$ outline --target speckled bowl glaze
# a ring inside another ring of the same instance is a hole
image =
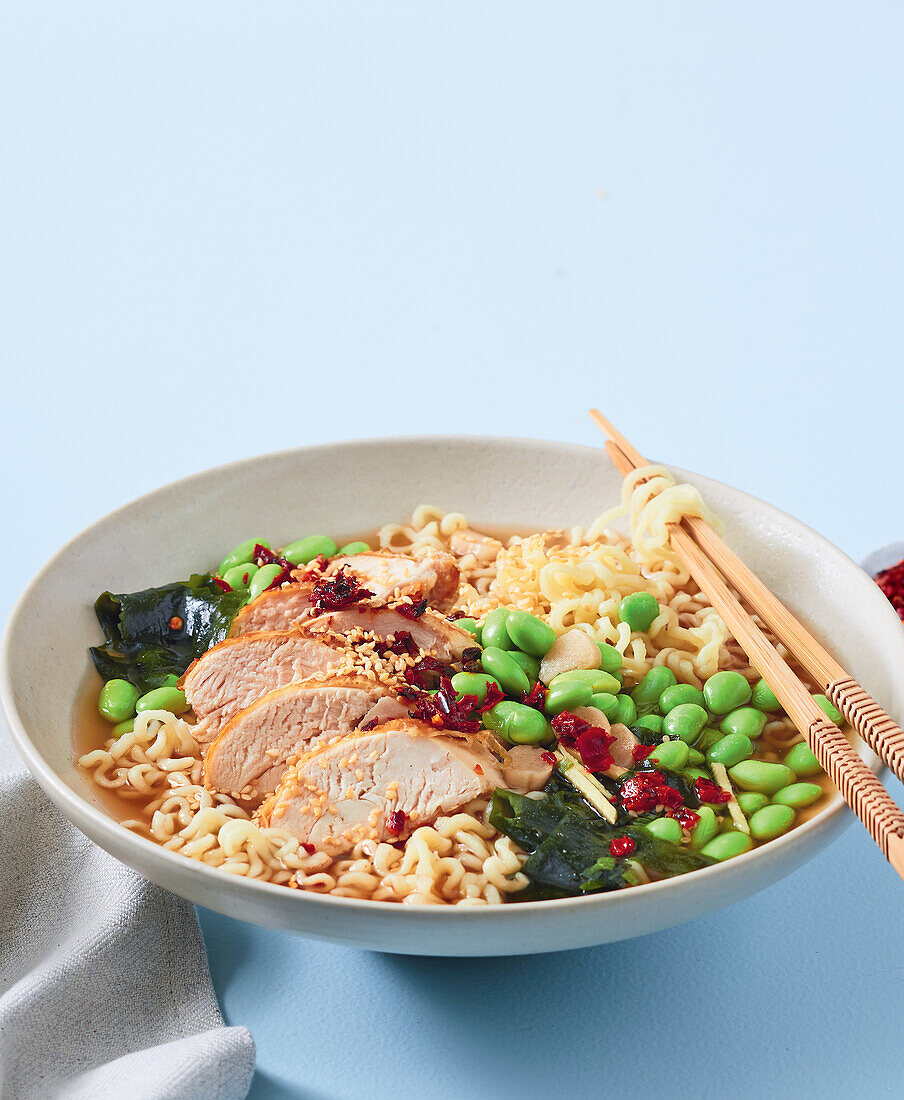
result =
[[[429,955],[505,955],[577,948],[657,931],[738,901],[788,874],[831,841],[853,819],[838,797],[813,819],[785,836],[722,865],[639,888],[582,898],[481,908],[416,907],[324,897],[236,877],[171,853],[119,826],[100,805],[88,780],[76,769],[69,731],[76,695],[89,664],[86,648],[100,639],[91,605],[102,590],[127,591],[163,583],[209,566],[251,532],[265,532],[279,544],[315,530],[349,536],[407,516],[421,502],[465,512],[474,524],[557,526],[586,523],[619,498],[620,479],[601,450],[558,443],[491,437],[434,437],[355,442],[305,448],[252,459],[205,472],[157,490],[108,515],[71,541],[42,569],[20,599],[4,633],[0,679],[3,706],[18,749],[41,786],[66,817],[107,852],[169,890],[229,916],[315,938],[383,951]],[[725,538],[899,721],[904,715],[904,632],[893,610],[867,575],[832,544],[788,515],[728,486],[676,469],[676,475],[697,485],[726,522]]]

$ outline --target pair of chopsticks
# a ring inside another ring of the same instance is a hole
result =
[[[899,779],[904,780],[904,732],[854,678],[834,659],[746,565],[738,559],[704,520],[686,516],[680,523],[669,525],[670,544],[749,658],[752,665],[770,687],[849,806],[859,818],[899,875],[904,878],[904,814],[835,724],[824,714],[809,692],[748,613],[728,584],[752,607],[873,750]],[[650,463],[595,409],[589,415],[608,437],[606,451],[623,476]]]

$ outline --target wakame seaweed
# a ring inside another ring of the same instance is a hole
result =
[[[192,661],[226,636],[233,618],[246,599],[242,592],[221,590],[210,575],[193,574],[188,580],[132,593],[116,594],[104,591],[95,603],[95,611],[106,638],[105,644],[89,649],[92,659],[102,679],[122,678],[130,681],[143,693],[162,685],[169,675],[181,675]]]
[[[575,793],[564,791],[559,783],[548,784],[544,797],[537,799],[499,789],[494,792],[489,822],[530,854],[521,870],[532,880],[527,893],[518,896],[537,899],[569,896],[616,889],[636,881],[628,859],[613,858],[608,847],[615,837],[629,836],[636,844],[629,858],[638,861],[649,871],[665,878],[710,865],[714,860],[688,848],[654,837],[638,824],[609,824]]]

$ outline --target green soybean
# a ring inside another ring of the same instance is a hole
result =
[[[115,737],[118,738],[132,731],[134,727],[134,717],[124,720],[116,725],[115,725],[112,732]]]
[[[566,711],[571,711],[576,708],[590,705],[593,693],[590,685],[579,681],[567,681],[556,685],[550,685],[544,704],[544,710],[547,715],[554,716]]]
[[[673,741],[665,741],[656,747],[650,755],[649,760],[657,767],[672,770],[681,770],[688,762],[688,747],[683,741],[675,740]]]
[[[754,740],[760,736],[766,723],[766,714],[751,706],[745,706],[734,710],[725,715],[720,724],[721,731],[726,734],[740,734]]]
[[[732,831],[720,835],[716,837],[703,847],[702,854],[720,861],[726,860],[742,854],[749,850],[754,845],[751,837],[739,831]]]
[[[807,744],[803,741],[793,746],[784,757],[784,764],[792,770],[798,778],[806,778],[820,774],[823,770],[817,758]]]
[[[651,594],[646,592],[635,592],[624,597],[621,601],[619,607],[619,616],[622,622],[626,623],[633,632],[644,632],[648,630],[660,612],[659,604]]]
[[[751,702],[754,707],[767,712],[775,711],[781,709],[780,704],[777,698],[771,688],[765,680],[761,678],[754,686],[752,690]]]
[[[802,782],[795,782],[781,789],[773,795],[772,801],[776,804],[791,807],[796,809],[808,807],[817,801],[824,793],[822,789],[818,784]]]
[[[338,554],[342,556],[353,556],[360,553],[370,552],[371,548],[365,541],[353,541],[344,545],[338,549]]]
[[[700,850],[716,836],[719,828],[719,820],[711,806],[704,805],[695,811],[698,815],[699,819],[690,832],[691,842],[691,847],[696,850]]]
[[[262,538],[251,538],[235,547],[221,562],[217,571],[220,576],[225,578],[225,572],[235,566],[248,561],[253,557],[255,546],[259,545],[271,549],[268,541]]]
[[[702,707],[694,703],[683,703],[670,710],[663,719],[663,732],[688,744],[692,744],[697,740],[707,721],[707,713]]]
[[[515,702],[503,701],[483,714],[484,723],[508,742],[518,744],[536,744],[549,740],[553,734],[546,718],[536,709]]]
[[[251,580],[258,571],[258,566],[252,562],[246,562],[229,568],[222,576],[224,581],[234,590],[240,591],[245,590],[249,587]]]
[[[506,628],[507,621],[509,614],[509,609],[503,608],[497,608],[490,612],[482,624],[481,633],[482,644],[486,647],[492,647],[507,651],[516,648]]]
[[[703,691],[708,709],[715,714],[726,714],[747,703],[751,696],[751,689],[747,680],[738,672],[725,670],[715,673],[704,684]]]
[[[516,648],[537,657],[544,657],[556,640],[555,631],[541,619],[525,611],[516,608],[510,610],[506,623],[506,629]]]
[[[620,706],[618,696],[610,693],[593,693],[589,705],[594,707],[606,715],[610,722],[614,722]]]
[[[762,808],[768,804],[768,797],[760,792],[750,791],[744,791],[737,794],[737,801],[742,811],[748,818]]]
[[[488,646],[483,649],[481,655],[481,665],[485,672],[495,678],[506,693],[510,695],[517,696],[529,691],[531,686],[527,675],[517,662],[512,658],[511,654],[495,646]]]
[[[282,572],[282,568],[279,564],[273,563],[259,568],[251,579],[248,588],[249,598],[253,600],[263,593],[277,578]]]
[[[675,684],[665,689],[659,699],[659,707],[664,715],[676,707],[683,704],[692,703],[704,707],[704,697],[701,691],[688,684]]]
[[[839,710],[831,703],[825,695],[818,694],[813,696],[813,699],[834,724],[840,724],[843,720],[843,716]]]
[[[320,555],[330,557],[337,554],[338,548],[334,540],[326,536],[318,535],[311,535],[295,541],[286,546],[283,551],[282,556],[295,565],[307,564]]]
[[[792,807],[785,805],[769,805],[755,812],[749,819],[749,825],[752,836],[760,840],[767,840],[772,839],[788,831],[793,824],[797,813]]]
[[[513,659],[522,669],[527,675],[532,684],[538,680],[539,676],[540,663],[538,659],[530,655],[519,650],[508,651]]]
[[[164,687],[169,686],[177,686],[179,681],[180,677],[174,673],[171,673],[166,676],[160,686]]]
[[[184,692],[174,687],[160,687],[141,696],[136,703],[136,711],[140,713],[147,710],[164,710],[174,714],[180,714],[189,708]]]
[[[710,748],[721,739],[723,735],[719,729],[708,726],[703,729],[696,743],[696,747],[705,753]]]
[[[116,678],[106,681],[101,689],[98,700],[98,711],[105,720],[111,723],[116,724],[132,717],[136,712],[136,706],[140,693],[138,689],[127,680]]]
[[[656,734],[662,733],[662,724],[663,720],[661,716],[651,713],[642,716],[637,719],[636,726],[649,730]]]
[[[596,642],[601,654],[601,669],[613,675],[617,673],[621,670],[623,663],[623,658],[621,653],[614,647],[606,643]]]
[[[652,707],[657,705],[662,694],[667,688],[675,686],[677,682],[675,674],[666,666],[656,666],[648,672],[632,691],[631,695],[638,709]]]
[[[465,617],[454,621],[455,625],[471,633],[479,643],[481,635],[480,627],[476,620],[472,618]]]
[[[647,823],[644,827],[650,834],[662,840],[669,841],[676,844],[680,843],[682,836],[682,830],[678,821],[671,818],[657,818]]]
[[[636,724],[637,718],[637,710],[633,700],[630,695],[624,694],[618,694],[617,699],[618,705],[614,717],[610,717],[610,721],[614,723],[621,723],[629,727]]]
[[[688,780],[693,784],[698,778],[703,779],[708,781],[712,781],[712,777],[708,771],[700,767],[689,765],[683,769],[683,773]]]
[[[500,686],[493,676],[485,674],[462,672],[458,672],[451,677],[451,683],[453,688],[459,696],[470,695],[477,696],[479,703],[483,703],[490,684],[494,684],[498,687]]]
[[[706,758],[709,764],[721,763],[727,768],[736,765],[752,756],[754,749],[753,744],[749,738],[743,734],[733,733],[723,737],[706,751]]]
[[[705,754],[694,747],[689,748],[688,763],[693,766],[699,766],[705,763]]]
[[[562,682],[573,680],[584,682],[590,685],[594,693],[603,692],[617,694],[621,688],[621,684],[614,676],[599,669],[595,670],[585,669],[573,669],[559,674],[550,682],[550,686]]]
[[[786,765],[758,760],[748,759],[740,762],[729,769],[729,774],[734,783],[742,789],[758,791],[771,795],[794,781],[794,773]]]

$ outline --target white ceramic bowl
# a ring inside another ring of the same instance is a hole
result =
[[[464,511],[475,524],[557,526],[587,522],[618,499],[620,480],[601,450],[557,443],[488,437],[432,437],[359,442],[305,448],[235,463],[164,487],[108,515],[71,541],[42,569],[18,602],[3,637],[1,699],[18,749],[41,786],[66,817],[109,853],[167,889],[229,916],[307,936],[391,952],[432,955],[485,955],[533,953],[592,945],[656,931],[732,903],[772,883],[813,856],[853,819],[839,798],[797,830],[725,864],[639,888],[582,898],[478,908],[425,908],[324,897],[233,876],[172,853],[122,828],[102,808],[88,779],[74,765],[70,728],[76,694],[89,666],[87,647],[101,639],[92,604],[102,590],[127,591],[161,584],[213,565],[227,548],[260,531],[279,544],[315,530],[350,536],[408,516],[419,502]],[[725,521],[727,540],[896,718],[904,715],[904,632],[894,611],[868,576],[834,546],[793,518],[735,489],[683,471],[675,472],[700,488]]]

